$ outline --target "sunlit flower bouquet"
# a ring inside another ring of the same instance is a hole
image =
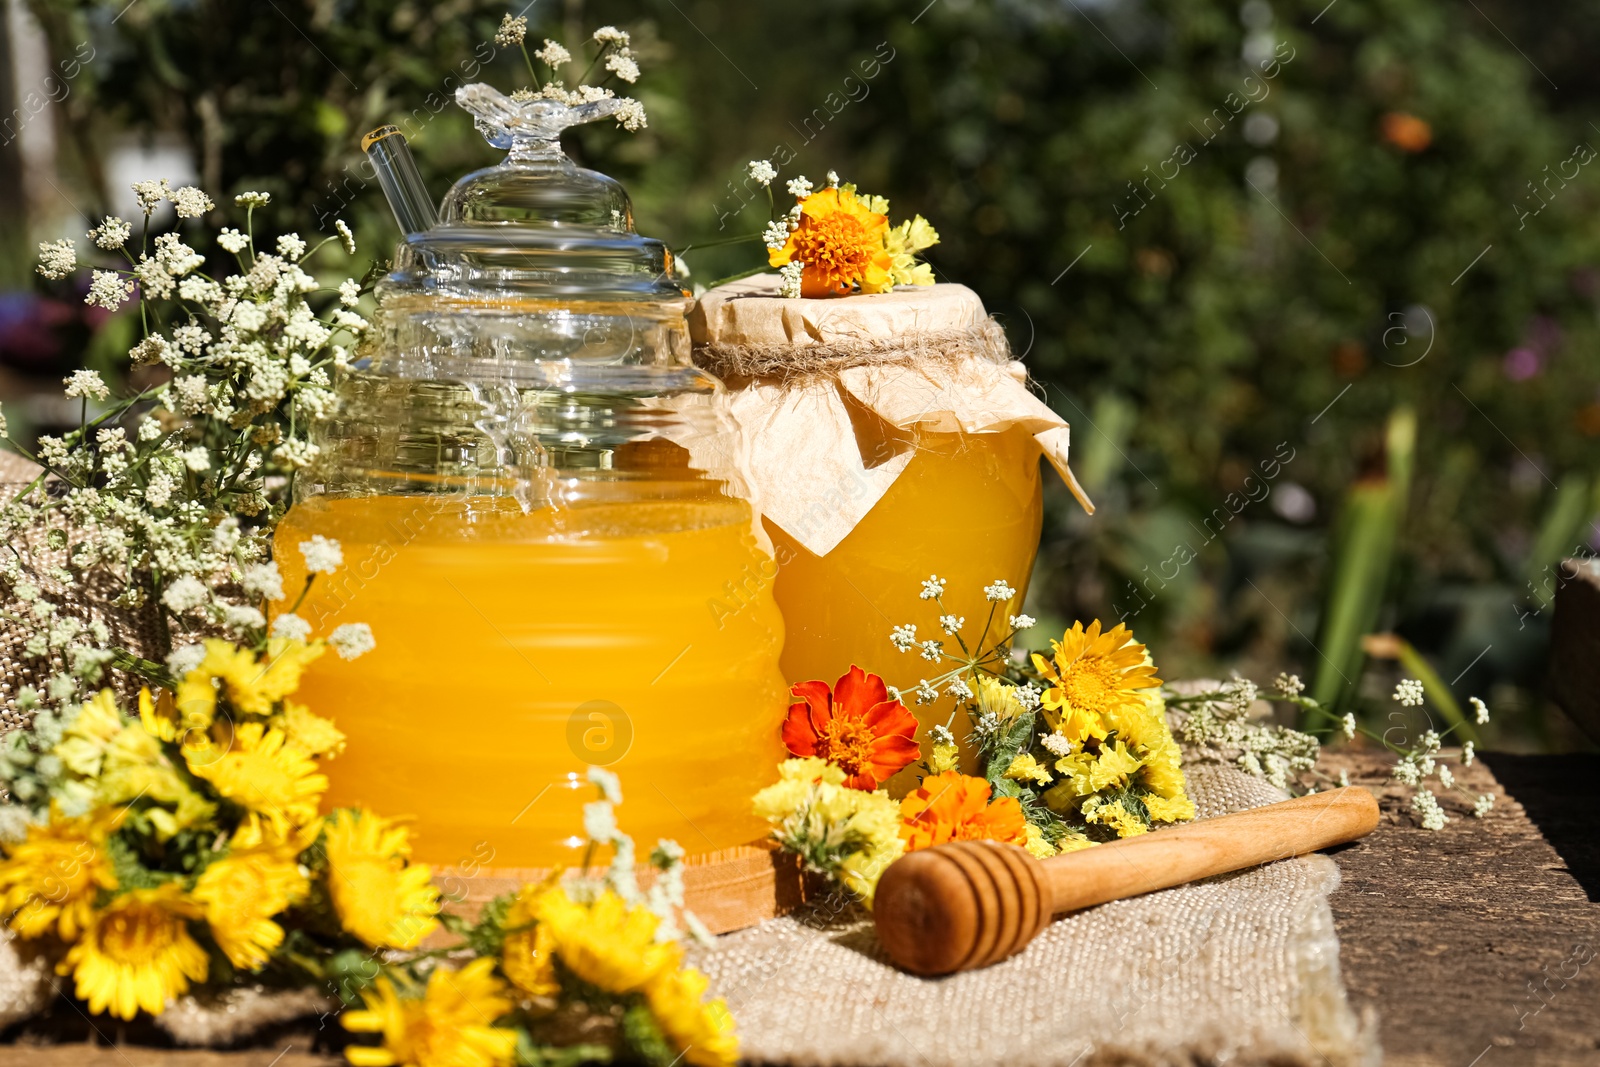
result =
[[[775,839],[812,870],[835,879],[868,902],[882,869],[905,852],[960,840],[985,839],[1017,844],[1040,858],[1146,832],[1155,824],[1193,819],[1195,807],[1186,794],[1179,749],[1168,727],[1158,678],[1146,649],[1124,628],[1076,624],[1045,654],[1025,658],[1011,649],[1017,635],[1035,624],[1027,615],[1009,613],[1018,592],[1002,579],[985,588],[988,613],[975,635],[943,603],[946,581],[935,576],[922,583],[921,599],[932,602],[940,636],[918,640],[916,623],[894,628],[889,641],[902,654],[916,653],[937,667],[905,695],[856,666],[832,688],[820,680],[798,683],[782,737],[794,758],[779,766],[780,781],[755,796],[755,811],[770,822]],[[907,694],[923,705],[952,697],[956,706],[949,723],[933,727],[919,744],[916,719],[901,701]],[[965,712],[982,776],[962,774],[953,720]],[[880,786],[920,759],[920,784],[897,802]]]
[[[549,1062],[557,1053],[577,1061],[623,1057],[664,1066],[682,1060],[707,1067],[733,1063],[738,1045],[724,1003],[705,1000],[705,976],[684,967],[679,930],[704,931],[683,905],[682,849],[664,840],[649,855],[655,882],[641,891],[632,841],[615,826],[621,786],[609,771],[591,771],[601,795],[584,812],[590,859],[609,851],[608,867],[550,879],[493,901],[474,922],[445,912],[429,866],[412,861],[406,826],[362,808],[318,812],[328,780],[320,768],[346,745],[336,725],[293,699],[303,671],[329,649],[350,657],[373,647],[365,628],[313,641],[292,613],[282,613],[272,627],[293,637],[251,631],[244,644],[207,639],[169,689],[140,691],[136,716],[122,709],[109,688],[61,714],[41,712],[33,730],[11,733],[2,767],[11,792],[33,796],[43,812],[12,806],[24,825],[0,862],[0,903],[11,931],[51,958],[92,1014],[157,1015],[190,990],[222,989],[240,980],[280,988],[311,988],[350,1008],[341,1018],[345,1030],[380,1038],[347,1050],[353,1064]],[[326,540],[302,545],[312,579],[338,566],[338,545]]]
[[[40,436],[36,451],[10,437],[0,414],[0,442],[43,468],[37,478],[0,507],[0,532],[13,550],[0,555],[0,586],[7,620],[34,630],[23,651],[48,669],[45,688],[24,687],[16,699],[23,710],[72,707],[115,667],[157,684],[172,680],[168,665],[134,655],[85,603],[91,598],[133,615],[143,613],[166,645],[180,646],[202,635],[238,637],[265,624],[257,602],[278,585],[276,568],[266,561],[272,524],[287,505],[294,475],[316,457],[308,425],[333,409],[332,373],[351,358],[350,347],[368,326],[355,307],[369,287],[367,281],[322,279],[312,272],[320,250],[329,246],[354,254],[354,234],[339,220],[336,234],[312,246],[295,233],[282,234],[267,252],[255,238],[256,212],[270,201],[266,193],[240,194],[244,230],[224,227],[215,238],[227,261],[209,264],[175,232],[151,234],[151,220],[161,203],[171,201],[180,223],[215,212],[213,201],[198,189],[149,180],[133,187],[145,215],[141,226],[110,216],[88,234],[106,267],[94,266],[86,301],[115,312],[137,294],[141,336],[129,353],[131,386],[117,387],[89,369],[68,376],[65,395],[78,403],[79,427],[61,436]],[[62,280],[80,266],[74,241],[41,244],[40,274]],[[164,656],[168,648],[141,649],[145,656]]]

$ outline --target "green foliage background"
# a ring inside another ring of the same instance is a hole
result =
[[[1393,686],[1390,665],[1326,653],[1369,631],[1397,629],[1457,692],[1488,695],[1525,741],[1568,743],[1563,728],[1540,708],[1540,680],[1553,563],[1594,540],[1600,439],[1600,360],[1596,359],[1598,166],[1573,166],[1575,146],[1600,144],[1585,53],[1545,27],[1593,25],[1594,3],[1565,3],[1541,20],[1508,3],[1460,6],[1436,0],[933,0],[815,0],[808,4],[568,0],[530,5],[531,34],[577,42],[603,21],[633,29],[646,73],[637,90],[651,117],[643,135],[587,127],[570,138],[575,154],[629,185],[641,227],[678,245],[760,229],[766,200],[742,214],[746,160],[794,154],[782,175],[839,173],[940,226],[936,271],[979,291],[1075,433],[1077,466],[1101,510],[1089,520],[1053,490],[1032,598],[1045,622],[1123,615],[1156,650],[1166,673],[1298,670],[1338,700],[1358,703]],[[220,0],[29,0],[62,56],[87,37],[99,50],[84,90],[66,101],[68,140],[88,200],[103,198],[101,149],[111,131],[178,131],[193,144],[208,189],[270,188],[301,225],[350,218],[370,252],[395,238],[377,187],[362,183],[358,135],[388,121],[406,125],[433,190],[496,158],[444,97],[486,55],[504,6],[467,0],[274,0],[262,5]],[[755,244],[689,253],[697,280],[729,274],[760,262]],[[1432,133],[1422,151],[1406,151],[1382,136],[1389,113],[1420,117]],[[520,57],[496,56],[480,75],[506,88],[520,84]],[[1524,373],[1508,374],[1507,353],[1521,347]],[[1343,591],[1350,618],[1324,611]]]

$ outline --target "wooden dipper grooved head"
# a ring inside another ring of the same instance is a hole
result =
[[[990,842],[962,842],[910,853],[889,866],[880,879],[873,902],[878,936],[889,956],[907,971],[928,976],[987,966],[1019,952],[1049,923],[1052,913],[1050,890],[1041,862],[1018,847]]]

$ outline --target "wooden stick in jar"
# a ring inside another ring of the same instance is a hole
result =
[[[1021,951],[1055,915],[1345,843],[1368,834],[1378,823],[1378,807],[1371,793],[1358,787],[1345,787],[1105,844],[1040,861],[1018,847],[983,841],[953,843],[910,853],[888,866],[875,892],[874,915],[879,939],[892,960],[907,971],[922,975],[940,975],[987,966]]]

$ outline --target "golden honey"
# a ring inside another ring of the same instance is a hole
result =
[[[582,805],[596,797],[584,774],[593,763],[620,774],[625,794],[620,826],[647,851],[659,837],[673,838],[694,854],[762,838],[766,828],[750,814],[748,798],[772,778],[786,687],[776,665],[784,624],[765,590],[726,611],[727,583],[744,588],[772,566],[752,537],[748,504],[722,497],[539,509],[526,514],[508,497],[396,496],[312,498],[295,506],[276,531],[276,553],[292,598],[305,578],[298,545],[316,533],[340,541],[346,565],[333,576],[318,576],[298,613],[323,634],[345,621],[370,624],[378,647],[356,661],[341,662],[331,653],[308,670],[299,696],[349,735],[348,751],[328,763],[328,806],[360,805],[412,819],[416,858],[439,865],[565,866],[582,861]]]

